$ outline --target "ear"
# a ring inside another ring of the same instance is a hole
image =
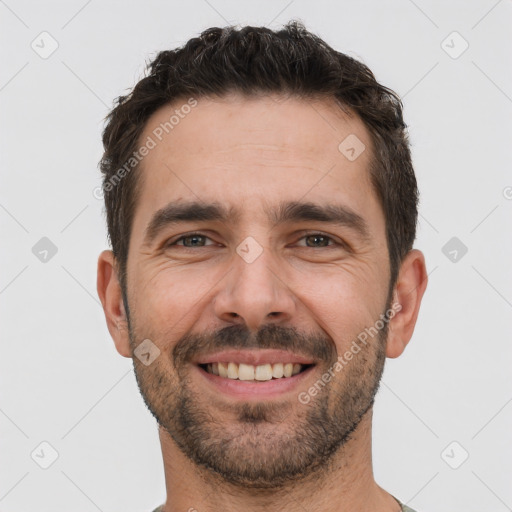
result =
[[[412,336],[417,319],[422,298],[427,286],[428,278],[426,269],[424,256],[421,251],[414,249],[409,252],[404,259],[401,265],[398,278],[394,290],[392,305],[393,310],[396,314],[390,319],[389,326],[388,337],[386,351],[386,356],[390,358],[395,358],[401,355],[405,349]]]
[[[100,255],[98,260],[97,277],[97,291],[102,304],[107,324],[110,334],[114,341],[117,351],[124,357],[132,357],[130,347],[127,317],[125,310],[113,252],[109,250],[105,250]]]

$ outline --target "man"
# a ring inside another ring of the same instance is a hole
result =
[[[118,98],[103,135],[105,151],[101,163],[109,235],[113,250],[101,252],[98,264],[98,291],[111,335],[120,354],[133,359],[137,381],[145,403],[158,422],[165,469],[167,500],[157,511],[365,511],[394,512],[410,510],[376,484],[372,473],[371,440],[372,408],[386,357],[399,357],[412,336],[427,279],[423,254],[412,247],[415,237],[418,195],[399,98],[377,82],[368,67],[334,50],[295,21],[276,32],[263,28],[210,28],[178,50],[159,52],[148,72],[128,96]]]

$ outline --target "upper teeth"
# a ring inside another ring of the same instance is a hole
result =
[[[297,363],[287,363],[265,364],[255,366],[253,365],[241,363],[239,364],[231,362],[228,363],[217,362],[207,364],[206,368],[209,373],[232,379],[265,381],[273,378],[290,377],[301,371],[302,365]]]

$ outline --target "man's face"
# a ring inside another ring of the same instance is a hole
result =
[[[360,119],[346,117],[334,103],[270,97],[249,99],[232,95],[219,100],[202,99],[160,142],[152,132],[187,101],[160,108],[149,121],[140,141],[150,136],[158,143],[143,160],[141,188],[131,234],[127,271],[130,341],[133,349],[148,338],[161,352],[149,366],[134,358],[137,380],[146,404],[183,453],[196,463],[234,483],[257,487],[275,487],[318,470],[344,443],[371,407],[383,368],[386,332],[382,328],[324,387],[317,384],[363,330],[372,327],[390,305],[387,301],[390,275],[384,216],[368,176],[372,140]],[[337,149],[342,140],[355,135],[367,148],[354,160],[352,151]],[[297,398],[316,383],[318,391],[306,405]],[[329,221],[323,211],[337,218]]]

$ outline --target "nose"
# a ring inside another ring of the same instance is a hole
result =
[[[222,282],[223,286],[214,299],[214,311],[217,317],[223,321],[233,324],[244,323],[249,330],[258,331],[264,325],[270,323],[285,324],[290,322],[296,312],[296,301],[292,290],[288,287],[284,273],[279,271],[279,264],[268,249],[265,249],[257,259],[251,262],[246,261],[235,253],[233,265],[230,271]]]

